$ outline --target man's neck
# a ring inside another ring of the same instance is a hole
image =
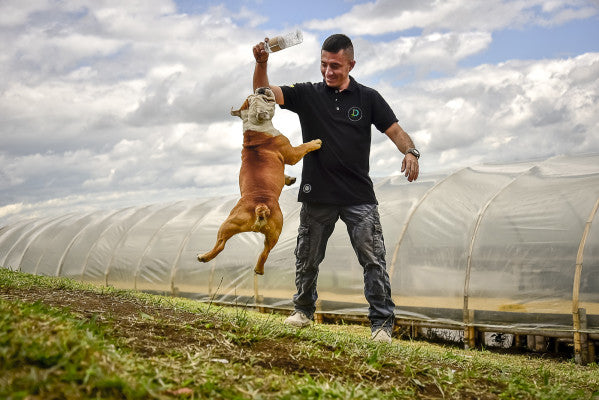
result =
[[[339,91],[340,92],[347,89],[349,86],[351,82],[351,80],[348,75],[347,81],[342,84],[338,87],[332,87],[330,88],[335,89]]]

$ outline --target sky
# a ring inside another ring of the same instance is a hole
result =
[[[320,45],[331,33],[345,33],[354,40],[356,65],[351,75],[359,82],[380,91],[421,152],[420,167],[422,176],[488,163],[508,163],[599,152],[599,0],[338,0],[293,2],[276,0],[179,1],[163,0],[126,1],[116,0],[0,0],[0,226],[35,217],[226,195],[237,194],[243,124],[229,113],[240,106],[252,90],[253,46],[265,38],[301,29],[304,43],[270,55],[269,79],[275,85],[320,81]],[[371,176],[375,178],[399,174],[403,157],[387,137],[372,127]],[[297,115],[278,108],[272,123],[296,145],[302,141]],[[286,169],[289,175],[301,175],[301,163]]]

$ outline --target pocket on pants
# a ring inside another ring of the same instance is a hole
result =
[[[373,251],[376,256],[380,256],[385,255],[386,250],[385,248],[383,236],[382,227],[380,223],[376,221],[373,228]]]
[[[295,251],[295,255],[298,260],[304,260],[308,257],[310,249],[310,244],[309,227],[300,227],[298,230],[297,243]]]

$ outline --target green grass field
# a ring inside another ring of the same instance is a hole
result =
[[[205,399],[580,399],[599,399],[599,367],[595,364],[580,366],[573,362],[525,355],[506,355],[476,350],[469,351],[418,341],[394,340],[392,344],[375,344],[370,341],[368,328],[351,325],[316,325],[300,330],[284,327],[281,315],[256,313],[242,308],[222,307],[179,298],[157,296],[83,284],[66,279],[32,276],[0,268],[0,398],[5,399]]]

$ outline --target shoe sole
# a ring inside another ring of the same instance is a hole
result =
[[[392,340],[375,339],[371,339],[375,342],[378,343],[392,343]]]
[[[300,328],[309,326],[311,324],[309,323],[300,323],[286,322],[285,320],[284,324],[286,325]]]

